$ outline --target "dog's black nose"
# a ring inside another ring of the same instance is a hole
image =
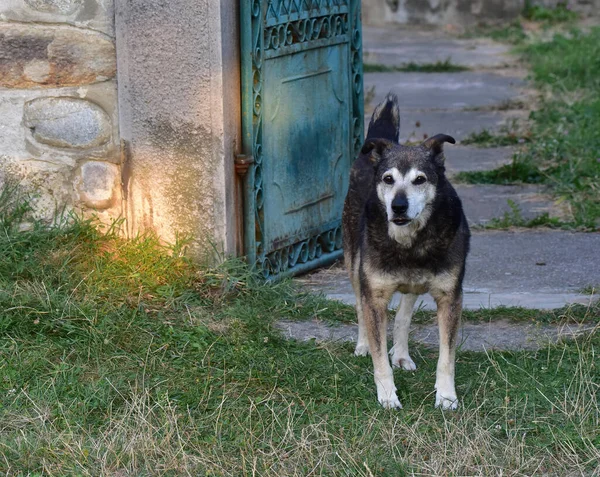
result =
[[[407,198],[404,196],[396,196],[393,200],[391,205],[392,209],[392,210],[395,214],[400,215],[405,214],[408,209],[409,206]]]

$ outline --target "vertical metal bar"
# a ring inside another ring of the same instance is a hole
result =
[[[364,97],[363,74],[362,43],[361,1],[362,0],[350,0],[351,7],[351,27],[350,46],[351,56],[350,61],[351,79],[351,83],[355,88],[353,92],[353,110],[354,126],[353,137],[355,141],[354,147],[350,149],[354,152],[355,159],[364,139]]]
[[[253,32],[252,6],[253,0],[240,0],[240,15],[241,37],[240,41],[241,55],[241,77],[242,145],[243,153],[248,156],[253,156],[254,135],[253,126]],[[250,265],[254,266],[256,261],[255,210],[255,194],[254,190],[255,176],[255,165],[251,163],[244,178],[244,252]]]

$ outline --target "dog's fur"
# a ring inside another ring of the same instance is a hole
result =
[[[400,291],[403,295],[395,320],[393,335],[392,365],[414,372],[416,367],[408,352],[408,335],[413,307],[418,295],[429,292],[436,301],[440,341],[436,380],[436,405],[446,409],[456,409],[458,402],[455,390],[454,377],[456,340],[462,306],[462,284],[469,245],[470,233],[460,200],[445,175],[443,142],[456,143],[449,135],[436,135],[413,147],[399,145],[399,110],[397,97],[391,94],[375,109],[368,129],[367,138],[358,157],[353,164],[343,215],[344,259],[356,295],[359,332],[355,353],[358,357],[371,352],[379,402],[386,408],[400,408],[387,351],[387,307],[394,292]]]

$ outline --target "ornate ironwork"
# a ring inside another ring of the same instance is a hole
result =
[[[286,274],[295,273],[340,257],[342,245],[342,233],[340,221],[328,229],[275,250],[265,250],[263,231],[265,227],[263,173],[263,117],[262,113],[263,83],[263,68],[265,59],[281,54],[293,47],[304,49],[319,47],[325,44],[348,43],[352,96],[351,106],[352,124],[351,131],[352,149],[355,158],[361,145],[363,137],[363,99],[362,44],[360,20],[360,0],[242,0],[242,67],[250,65],[246,55],[251,55],[251,74],[247,71],[243,81],[243,96],[251,95],[252,101],[247,100],[243,107],[245,124],[244,129],[246,154],[252,154],[254,161],[246,178],[246,200],[247,212],[245,248],[249,259],[257,264],[266,278]],[[251,21],[246,23],[248,16]]]
[[[304,18],[296,21],[283,24],[279,24],[269,27],[264,30],[264,38],[265,50],[278,50],[295,44],[311,42],[327,39],[336,39],[340,42],[346,41],[345,35],[348,30],[348,17],[347,13],[343,13],[313,18]]]

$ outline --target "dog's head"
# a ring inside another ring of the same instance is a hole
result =
[[[443,143],[448,142],[454,144],[455,140],[449,136],[441,134],[431,137],[418,146],[402,146],[394,142],[384,139],[368,139],[363,146],[361,153],[368,158],[374,169],[374,185],[378,198],[386,212],[389,225],[394,228],[401,228],[410,224],[419,229],[427,220],[431,212],[431,207],[435,199],[438,183],[444,176],[444,166]]]

